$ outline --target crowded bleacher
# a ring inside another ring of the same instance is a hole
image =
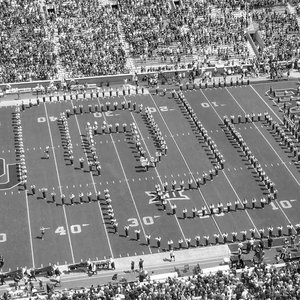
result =
[[[231,61],[254,64],[257,73],[270,73],[270,69],[277,68],[279,61],[294,61],[292,67],[296,67],[299,59],[299,1],[274,0],[256,1],[209,0],[197,1],[185,0],[179,1],[119,0],[112,3],[99,0],[90,1],[80,0],[38,2],[40,1],[3,0],[0,4],[1,47],[2,53],[0,60],[0,83],[70,78],[120,74],[145,70],[152,65],[169,65],[180,67],[190,67],[194,65],[207,65]]]
[[[297,261],[274,265],[260,264],[250,268],[245,268],[241,270],[232,269],[220,270],[215,269],[208,272],[197,266],[193,269],[193,274],[181,277],[169,277],[165,279],[157,280],[147,276],[143,281],[128,281],[124,279],[119,282],[113,282],[103,285],[93,285],[86,287],[58,290],[55,284],[44,284],[40,281],[38,285],[34,283],[37,277],[28,276],[25,287],[21,290],[17,289],[10,289],[2,295],[1,299],[13,299],[22,297],[28,299],[28,297],[38,297],[37,299],[139,299],[222,299],[230,300],[233,299],[299,299],[300,295],[300,263]],[[56,278],[61,276],[57,274]]]
[[[101,6],[98,1],[69,1],[67,2],[55,1],[56,13],[51,20],[57,29],[58,41],[59,46],[58,53],[59,60],[62,66],[70,75],[79,77],[84,76],[86,77],[100,75],[126,73],[125,66],[126,57],[120,39],[118,29],[118,21],[110,6]]]
[[[0,82],[12,82],[38,80],[48,79],[55,76],[57,72],[56,67],[56,56],[54,52],[54,44],[51,39],[46,30],[47,22],[44,18],[40,6],[37,1],[24,0],[6,1],[0,1],[0,47],[1,51],[0,60]]]
[[[300,275],[299,277],[300,267],[299,261],[295,263],[290,263],[280,268],[272,267],[261,265],[252,269],[246,269],[239,274],[234,271],[221,272],[206,274],[197,274],[192,276],[174,279],[168,278],[165,282],[147,281],[142,283],[136,282],[92,287],[84,289],[61,292],[56,296],[63,298],[67,297],[75,299],[90,297],[104,299],[111,299],[118,295],[122,295],[121,299],[221,299],[299,299],[300,294],[299,285]]]

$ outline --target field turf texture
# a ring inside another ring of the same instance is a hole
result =
[[[0,195],[1,199],[0,222],[0,252],[5,258],[4,271],[24,266],[31,267],[45,266],[49,264],[71,264],[89,259],[97,260],[155,253],[168,249],[167,241],[172,239],[177,249],[179,239],[183,239],[183,248],[187,247],[186,239],[191,238],[191,246],[195,246],[194,236],[201,236],[200,244],[204,244],[204,236],[209,236],[210,243],[215,243],[214,234],[229,233],[229,241],[233,232],[237,232],[240,239],[242,230],[255,230],[255,237],[259,237],[259,229],[264,228],[266,236],[268,227],[273,226],[276,234],[278,226],[283,226],[283,233],[287,234],[287,225],[292,223],[295,234],[295,225],[299,223],[299,190],[300,181],[299,168],[289,150],[282,146],[272,131],[265,122],[243,123],[235,125],[250,149],[278,190],[278,199],[261,209],[259,200],[268,194],[240,149],[234,145],[224,130],[223,116],[268,112],[278,123],[282,124],[282,113],[277,104],[266,95],[271,83],[184,91],[185,96],[225,159],[225,167],[219,174],[200,187],[182,191],[170,192],[166,212],[153,196],[156,185],[167,181],[170,189],[172,180],[184,180],[186,188],[188,179],[195,179],[214,167],[214,161],[206,144],[197,132],[179,100],[172,98],[169,92],[164,96],[154,94],[117,96],[94,99],[78,97],[80,99],[63,101],[42,102],[41,96],[39,105],[28,106],[21,113],[26,164],[28,172],[27,192],[17,180],[13,117],[15,106],[0,107],[0,134],[1,138],[0,153]],[[156,168],[152,167],[145,171],[140,162],[131,133],[122,131],[122,123],[136,123],[147,156],[154,156],[157,149],[151,130],[145,121],[144,114],[130,109],[121,110],[121,101],[129,101],[151,108],[153,116],[166,141],[168,151]],[[95,135],[96,149],[102,168],[101,175],[89,171],[87,163],[85,124],[96,122],[100,125],[104,121],[110,124],[120,123],[120,133],[100,134]],[[83,113],[69,116],[68,121],[74,154],[74,165],[70,165],[65,158],[59,122],[60,113],[79,105],[83,105]],[[241,201],[248,199],[248,208],[213,216],[192,218],[192,207],[200,208],[221,202],[225,208],[227,202]],[[105,188],[109,189],[115,216],[119,225],[118,233],[114,233],[107,215],[107,206],[104,200]],[[108,102],[118,102],[118,110],[95,114],[93,106]],[[295,81],[272,83],[273,90],[298,89]],[[171,215],[170,203],[177,203],[177,215]],[[251,198],[257,198],[257,208],[251,209]],[[70,206],[69,199],[70,194],[75,194],[75,204]],[[151,244],[147,247],[145,234],[151,234]],[[40,190],[47,187],[47,198],[43,199]],[[66,195],[66,205],[61,205],[60,194]],[[157,248],[155,237],[161,237],[161,249]],[[78,196],[80,192],[84,193],[84,203],[79,203]],[[44,150],[50,146],[50,157],[46,160]],[[186,207],[189,216],[184,220],[181,212]],[[129,237],[125,237],[123,227],[129,225]],[[137,242],[135,230],[141,230],[141,239]],[[84,157],[84,169],[79,169],[79,160]],[[56,192],[56,203],[51,200],[50,192]],[[88,202],[85,195],[92,191],[92,201]],[[40,235],[40,227],[45,227],[44,240]],[[32,195],[30,185],[36,185],[36,194]],[[96,200],[96,192],[101,191],[101,200]],[[92,114],[88,111],[92,104]]]

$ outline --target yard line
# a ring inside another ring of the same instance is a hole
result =
[[[44,106],[46,117],[49,133],[52,151],[53,151],[53,156],[58,180],[60,193],[61,195],[63,194],[61,184],[60,176],[58,170],[58,166],[56,157],[55,150],[53,142],[52,134],[50,126],[48,112],[47,113],[46,103],[42,103],[44,104]],[[69,230],[69,226],[67,218],[65,206],[63,204],[63,211],[66,224],[66,229],[68,234],[68,238],[69,242],[71,255],[73,264],[75,263],[73,248],[70,234]]]
[[[172,134],[172,133],[167,124],[163,116],[162,115],[160,110],[158,106],[154,100],[151,94],[149,94],[153,102],[156,107],[157,111],[160,115],[163,121],[173,140],[186,166],[189,171],[190,174],[194,181],[195,183],[196,181],[196,180],[185,158],[176,141]],[[210,210],[209,206],[200,188],[197,189],[203,199],[205,204],[208,209],[209,210]],[[213,215],[211,217],[216,226],[222,236],[222,234],[223,232],[221,230]]]
[[[103,225],[107,239],[109,248],[110,249],[111,257],[114,258],[114,257],[111,245],[108,234],[103,215],[101,208],[100,203],[101,202],[97,201],[99,210],[101,215],[102,220],[104,225]],[[97,195],[97,191],[95,181],[94,182],[92,171],[89,172],[90,174],[93,185],[95,194]],[[82,134],[78,120],[77,116],[75,113],[75,118],[78,130],[79,132],[81,138],[82,136]],[[87,153],[88,152],[84,151],[85,153],[85,157],[87,162],[88,162]],[[74,107],[73,100],[71,100],[71,103],[73,109]]]
[[[223,171],[223,173],[228,183],[232,189],[237,198],[242,205],[243,205],[242,201],[239,196],[237,192],[233,186],[230,180],[225,172],[225,168]],[[220,120],[223,122],[223,120],[212,104],[208,98],[204,93],[201,89],[201,91],[202,93],[205,98]],[[258,234],[259,234],[259,232],[254,222],[249,214],[247,210],[245,210],[245,212],[248,218],[254,227]],[[228,170],[230,171],[229,168]]]
[[[128,179],[125,171],[117,148],[114,140],[112,136],[112,134],[109,134],[110,137],[116,153],[122,170],[124,178],[128,188],[134,206],[140,223],[142,230],[144,234],[144,238],[146,236],[146,232],[144,228],[143,223],[142,221],[138,210],[136,204],[131,188],[129,184],[129,180]],[[104,112],[103,116],[106,123],[107,123],[107,121],[105,113]],[[150,246],[148,246],[148,248],[151,255],[152,253],[152,251]],[[100,107],[100,101],[98,97],[97,100]]]
[[[26,190],[24,191],[26,202],[27,215],[28,223],[29,232],[30,242],[31,251],[32,263],[32,267],[35,268],[35,262],[33,246],[32,233],[31,226],[30,215],[28,199],[27,191]]]
[[[278,118],[278,116],[272,108],[270,105],[269,107],[269,105],[253,87],[251,84],[250,86],[252,89],[257,95],[265,104],[273,113],[282,125],[283,123],[283,122],[279,116]]]
[[[256,124],[254,122],[253,124],[255,127],[259,132],[270,147],[279,159],[281,162],[285,167],[293,178],[297,183],[299,186],[300,184],[299,182],[296,178],[291,171],[287,166],[286,164],[278,153],[270,143],[265,136],[260,130]],[[233,95],[227,90],[230,95],[240,108],[245,114],[246,112]]]
[[[174,215],[174,217],[180,230],[184,240],[184,241],[187,246],[187,243],[185,235],[181,226],[176,215]],[[130,113],[134,121],[139,132],[141,137],[143,137],[143,136],[135,119],[133,115],[132,110]],[[161,184],[162,187],[163,185],[163,183],[161,177],[158,172],[157,167],[153,168],[155,169],[157,176],[158,177]],[[150,151],[149,150],[144,140],[144,144],[147,151],[150,157],[151,157]],[[126,102],[126,98],[124,96],[124,98]],[[169,200],[169,205],[171,205]]]
[[[282,160],[280,156],[267,139],[264,134],[263,134],[255,123],[253,123],[254,126],[262,136],[267,143],[278,157],[279,159],[291,175],[297,183],[299,185],[300,185],[298,181],[290,170],[287,166],[285,162]],[[275,200],[275,201],[280,209],[282,213],[285,217],[287,221],[291,224],[293,224],[292,223],[280,205],[279,206],[278,200]],[[232,98],[237,104],[244,113],[246,114],[246,112],[233,95],[229,92],[227,88],[226,89]],[[296,230],[293,226],[293,228],[295,231],[296,233]]]

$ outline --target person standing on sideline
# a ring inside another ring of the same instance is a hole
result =
[[[142,271],[143,271],[143,265],[144,261],[141,257],[140,259],[139,264],[139,270]]]
[[[175,254],[173,249],[171,249],[170,254],[170,260],[172,263],[173,259],[175,263]]]
[[[135,272],[135,262],[133,261],[131,261],[131,272]]]
[[[115,263],[113,259],[111,257],[110,261],[111,269],[114,270],[115,270]]]

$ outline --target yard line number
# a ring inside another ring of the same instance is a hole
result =
[[[150,216],[146,216],[142,218],[143,223],[147,226],[155,224],[154,223],[154,219],[160,217],[158,216],[153,216],[155,217]],[[129,222],[128,226],[133,227],[135,227],[139,226],[139,223],[137,218],[129,218],[127,221]]]
[[[71,225],[70,228],[70,232],[73,234],[77,234],[82,232],[82,226],[86,226],[90,224],[85,224],[79,225],[81,224],[74,224],[76,225]],[[54,232],[56,233],[54,234],[65,235],[67,234],[67,232],[64,226],[58,226]]]
[[[175,110],[176,109],[170,108],[169,108],[166,106],[160,106],[159,109],[161,112],[166,112]],[[155,107],[154,107],[148,107],[149,111],[153,113],[158,111],[157,110]]]
[[[217,107],[226,105],[224,104],[218,104],[214,101],[211,101],[212,105],[211,105],[207,102],[202,102],[201,105],[203,108],[209,108],[210,106]]]
[[[294,199],[290,200],[282,200],[278,201],[280,205],[283,209],[287,209],[292,208],[292,204],[291,202],[297,201]],[[273,210],[277,210],[279,209],[278,205],[277,205],[273,202],[270,203],[270,204]]]
[[[46,117],[38,117],[37,120],[38,123],[42,123],[46,122]],[[52,122],[55,122],[57,119],[57,117],[51,116],[49,116],[49,120]]]
[[[103,116],[103,114],[107,117],[111,117],[115,115],[115,113],[114,115],[111,111],[107,111],[103,113],[99,112],[97,112],[93,113],[94,117],[99,118]],[[118,115],[117,113],[116,115]]]
[[[6,242],[7,241],[7,237],[6,233],[0,233],[0,243]]]

